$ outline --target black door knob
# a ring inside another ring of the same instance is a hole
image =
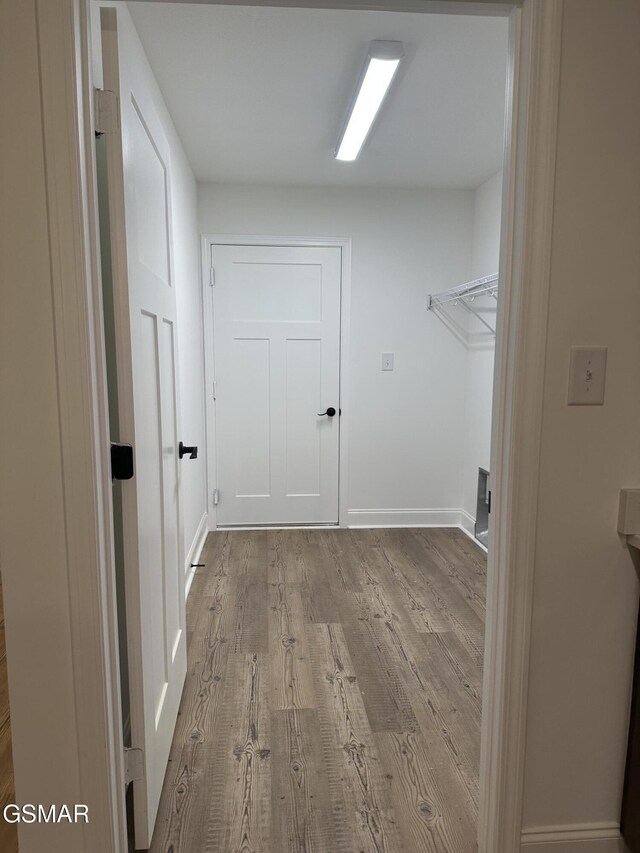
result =
[[[334,407],[330,407],[323,413],[318,413],[318,416],[323,416],[334,417],[336,413],[336,409]]]
[[[188,453],[190,459],[196,459],[198,455],[198,446],[185,446],[181,440],[179,443],[179,458],[182,459]]]

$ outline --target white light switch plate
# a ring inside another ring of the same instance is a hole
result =
[[[604,401],[607,354],[607,347],[594,347],[590,348],[578,347],[572,347],[570,354],[568,405],[603,405]]]
[[[394,371],[394,353],[382,353],[382,371]]]

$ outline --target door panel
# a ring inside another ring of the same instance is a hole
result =
[[[134,479],[122,483],[124,559],[132,746],[144,750],[144,778],[134,781],[135,847],[143,850],[150,845],[186,670],[186,638],[181,535],[181,516],[177,445],[178,413],[178,373],[176,343],[176,308],[173,281],[169,147],[156,108],[133,27],[120,9],[101,9],[101,30],[105,88],[118,93],[121,131],[107,136],[109,215],[111,235],[120,441],[134,445]]]
[[[266,270],[265,265],[257,262],[248,263],[235,262],[233,268],[232,317],[235,322],[321,322],[322,274],[322,267],[316,263],[312,265],[271,263]]]
[[[169,250],[170,240],[168,214],[168,190],[166,165],[155,144],[140,107],[132,94],[131,103],[133,109],[129,109],[127,104],[122,105],[131,117],[130,126],[127,130],[130,143],[126,165],[133,177],[133,196],[130,201],[135,212],[135,240],[138,261],[145,266],[155,277],[158,283],[170,284],[169,263]]]
[[[296,340],[287,339],[286,344],[286,384],[285,388],[286,406],[286,430],[285,493],[289,497],[297,495],[319,496],[321,485],[321,432],[326,426],[322,419],[310,417],[308,413],[318,412],[319,403],[317,389],[321,386],[322,366],[322,342],[318,339]]]
[[[167,672],[174,659],[178,643],[181,639],[185,621],[182,597],[183,575],[180,571],[180,549],[179,536],[181,528],[180,508],[179,501],[172,498],[179,495],[178,462],[176,451],[179,442],[177,432],[177,365],[174,323],[163,317],[160,330],[161,346],[160,376],[164,379],[158,384],[163,390],[161,402],[161,417],[163,444],[161,449],[163,462],[163,491],[165,495],[163,520],[164,556],[167,566],[178,568],[177,572],[169,571],[168,578],[170,584],[165,591],[165,625]]]
[[[239,246],[212,246],[215,274],[213,327],[216,386],[216,418],[219,501],[218,524],[338,523],[339,414],[333,418],[319,415],[330,407],[339,410],[339,388],[341,249],[333,247]]]
[[[235,493],[240,497],[270,497],[270,436],[269,401],[270,353],[269,340],[259,339],[235,339],[233,345],[234,380],[236,384],[234,399],[234,411],[236,430],[235,443],[245,451],[234,456]]]

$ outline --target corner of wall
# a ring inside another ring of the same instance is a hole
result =
[[[196,569],[196,565],[199,561],[204,548],[209,530],[208,516],[205,511],[202,517],[187,553],[184,566],[185,574],[185,601],[188,597]]]
[[[465,430],[463,446],[463,493],[462,504],[465,515],[475,517],[478,468],[490,469],[490,453],[495,337],[491,337],[484,326],[471,315],[469,321],[469,343],[467,351],[465,390]],[[499,264],[502,199],[502,171],[498,171],[477,188],[474,193],[474,212],[469,280],[497,273]],[[491,296],[476,300],[477,307],[489,323],[495,327],[496,315],[496,303]]]

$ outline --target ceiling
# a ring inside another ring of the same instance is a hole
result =
[[[507,18],[477,16],[160,3],[128,3],[146,52],[198,180],[228,183],[406,187],[475,188],[501,168],[502,159],[508,30]],[[333,154],[369,44],[372,39],[401,40],[407,54],[372,134],[357,162],[336,162]]]

